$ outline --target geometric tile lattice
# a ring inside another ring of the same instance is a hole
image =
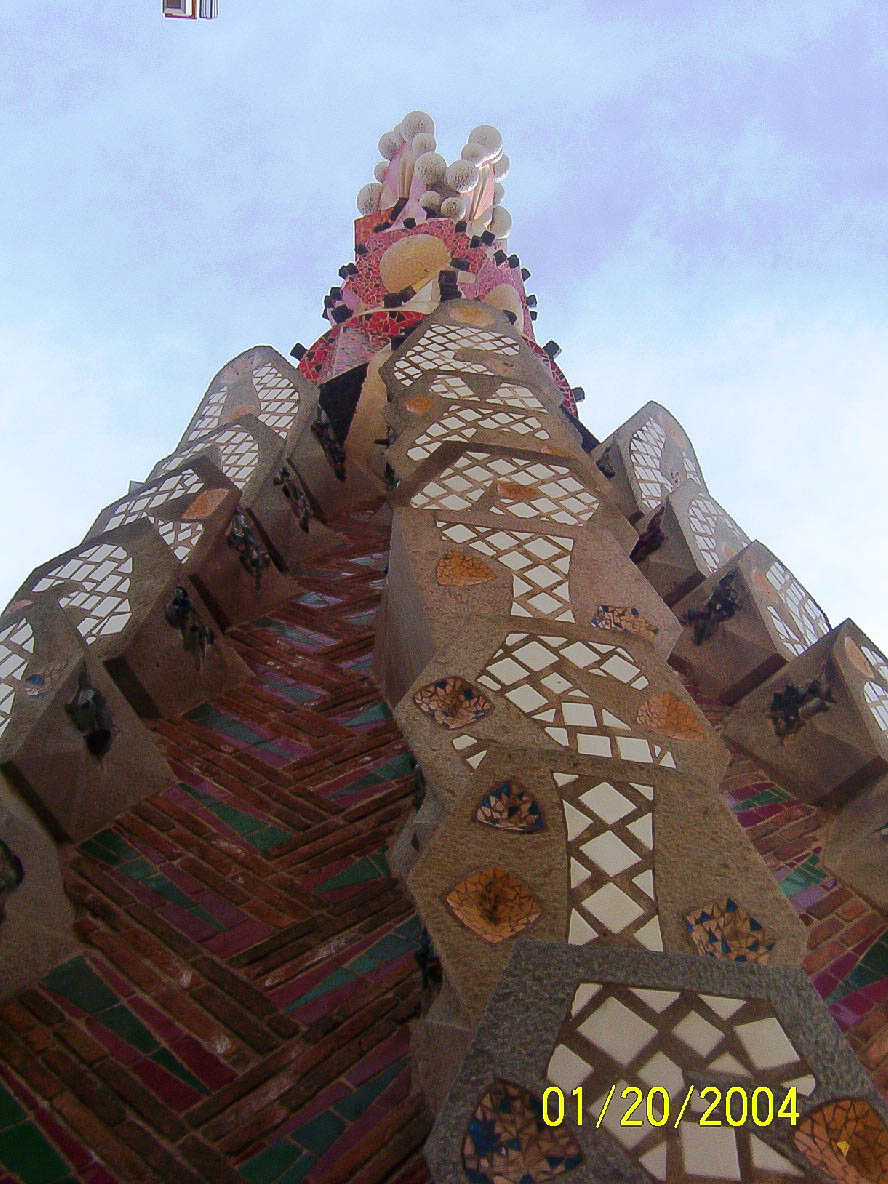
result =
[[[504,830],[522,833],[535,833],[545,829],[542,813],[536,799],[518,780],[506,780],[491,789],[482,799],[477,809],[475,817],[478,822]]]
[[[886,1184],[888,1180],[888,1131],[872,1107],[863,1099],[848,1098],[828,1103],[811,1112],[800,1121],[793,1137],[796,1146],[809,1162],[839,1184]]]
[[[452,409],[441,419],[429,425],[406,452],[409,460],[420,461],[429,456],[437,446],[449,440],[469,440],[481,429],[515,432],[519,437],[531,435],[537,440],[546,441],[549,437],[538,418],[508,411],[490,412],[485,413],[470,407]]]
[[[543,404],[528,388],[505,382],[501,383],[493,392],[478,394],[462,379],[455,375],[444,374],[434,380],[429,389],[431,394],[466,401],[487,402],[516,409],[545,411]],[[409,405],[416,400],[408,400],[406,404],[411,411],[419,409]],[[429,399],[429,405],[421,410],[428,410],[432,403]]]
[[[753,575],[756,585],[772,600],[776,598],[780,605],[768,604],[769,615],[785,649],[796,657],[830,630],[828,619],[816,603],[792,574],[778,561],[774,561],[763,576],[756,568]]]
[[[685,922],[691,940],[699,954],[742,962],[767,963],[775,941],[756,919],[729,897],[712,902],[686,915]]]
[[[547,735],[559,745],[571,748],[579,753],[675,767],[674,759],[669,751],[632,734],[630,726],[607,709],[593,706],[590,695],[565,677],[579,667],[585,674],[615,680],[641,690],[649,684],[627,652],[618,646],[551,636],[535,637],[522,633],[509,634],[476,680],[488,689],[501,693],[524,713],[542,724]]]
[[[735,555],[749,543],[748,537],[716,502],[704,497],[697,497],[690,502],[687,512],[688,520],[695,541],[708,568],[711,573]]]
[[[641,492],[641,504],[647,509],[655,509],[671,491],[685,480],[692,480],[702,486],[702,480],[696,465],[686,451],[673,439],[679,450],[685,471],[673,470],[667,474],[664,469],[664,450],[668,435],[654,419],[649,418],[633,435],[629,444],[630,462]]]
[[[639,725],[675,738],[693,740],[702,739],[705,734],[702,724],[689,706],[670,693],[666,693],[647,699],[638,710],[636,721]]]
[[[733,1128],[721,1118],[722,1126],[700,1126],[699,1088],[690,1105],[692,1112],[676,1133],[671,1120],[664,1125],[651,1125],[643,1105],[634,1113],[641,1126],[621,1124],[628,1102],[618,1102],[623,1089],[632,1085],[645,1092],[658,1086],[668,1093],[675,1115],[687,1090],[689,1073],[699,1074],[715,1083],[771,1088],[777,1109],[792,1085],[800,1099],[813,1091],[815,1081],[766,1000],[730,997],[687,990],[640,989],[589,982],[579,985],[547,1068],[548,1078],[566,1094],[582,1084],[587,1123],[599,1118],[612,1085],[616,1085],[614,1105],[606,1108],[602,1125],[655,1181],[727,1181],[800,1179],[798,1169],[756,1137],[755,1127]],[[658,1102],[653,1117],[658,1121],[663,1115]],[[752,1166],[750,1174],[741,1174],[741,1164]]]
[[[61,585],[72,583],[81,585],[77,592],[69,592],[59,598],[60,606],[78,608],[86,614],[76,627],[88,645],[98,637],[118,633],[125,628],[130,618],[130,606],[126,594],[129,590],[132,560],[122,547],[106,543],[89,547],[49,572],[34,585],[33,592],[42,592]]]
[[[403,385],[411,385],[429,370],[453,371],[472,374],[486,374],[491,372],[481,363],[457,360],[456,353],[466,349],[497,351],[511,356],[518,352],[518,342],[511,337],[501,336],[473,328],[434,324],[428,328],[419,341],[395,362],[394,375]]]
[[[553,776],[561,795],[567,836],[572,909],[567,940],[573,945],[584,945],[606,933],[610,943],[638,944],[647,950],[661,951],[663,947],[655,896],[653,812],[654,787],[615,779],[613,783],[556,771]]]
[[[515,935],[540,916],[541,911],[533,896],[522,882],[505,868],[491,867],[473,873],[454,887],[446,898],[448,906],[460,921],[475,934],[491,944],[496,944]]]
[[[242,490],[251,478],[259,461],[259,446],[247,431],[238,427],[226,427],[201,438],[190,445],[183,445],[180,450],[161,461],[152,472],[155,476],[163,474],[179,466],[187,459],[200,454],[213,452],[218,455],[218,464],[226,478]]]
[[[446,540],[468,545],[481,554],[497,560],[513,573],[513,600],[510,611],[513,616],[541,617],[554,616],[555,620],[574,621],[569,592],[569,573],[574,540],[569,537],[547,534],[539,534],[437,520],[436,526]]]
[[[436,723],[447,729],[459,729],[474,723],[490,714],[494,707],[485,696],[477,691],[460,675],[439,680],[420,689],[413,696],[414,703]]]
[[[566,1128],[546,1126],[541,1102],[521,1086],[502,1080],[496,1080],[482,1097],[469,1123],[463,1145],[463,1160],[468,1179],[474,1184],[543,1184],[579,1166],[584,1156]]]
[[[417,509],[463,511],[472,508],[496,514],[510,513],[524,519],[541,518],[569,526],[579,525],[591,518],[600,503],[563,465],[545,464],[533,458],[496,456],[487,452],[466,452],[421,487],[410,501],[411,506]]]
[[[5,729],[10,719],[17,685],[23,680],[28,663],[34,647],[33,632],[27,620],[23,618],[0,630],[0,736]]]

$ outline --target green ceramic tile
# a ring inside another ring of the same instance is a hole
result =
[[[294,836],[290,833],[270,825],[266,825],[249,835],[249,842],[260,851],[268,850],[283,843],[291,840]]]
[[[239,834],[245,837],[263,825],[259,819],[225,803],[218,803],[210,807],[217,818]]]
[[[341,967],[336,970],[326,979],[289,1005],[286,1010],[294,1010],[327,994],[341,986],[353,981],[356,975],[349,967]]]
[[[144,881],[157,874],[157,868],[145,858],[139,856],[122,862],[118,866],[118,870],[123,874],[136,881]]]
[[[292,1132],[291,1137],[297,1142],[316,1155],[322,1155],[339,1136],[345,1128],[345,1123],[338,1115],[328,1110]]]
[[[297,1162],[276,1181],[275,1184],[298,1184],[305,1179],[309,1171],[316,1161],[315,1155],[306,1154],[300,1158]]]
[[[392,713],[384,702],[380,702],[366,709],[362,712],[346,721],[346,726],[355,726],[363,724],[381,722],[392,717]]]
[[[380,867],[379,856],[365,856],[350,865],[317,887],[315,891],[324,892],[347,886],[355,885],[379,878],[385,878],[389,876],[388,866]]]
[[[763,790],[758,793],[744,800],[736,805],[734,809],[740,811],[745,811],[762,805],[786,801],[786,796],[774,790]]]
[[[68,1166],[36,1126],[26,1122],[0,1132],[0,1161],[6,1169],[18,1175],[23,1184],[55,1184],[68,1170]]]
[[[91,969],[81,955],[51,971],[42,981],[46,986],[69,1000],[89,1014],[94,1014],[117,1004],[117,996]]]
[[[13,1096],[0,1083],[0,1131],[23,1120],[25,1116],[25,1112]]]
[[[120,834],[112,829],[107,829],[97,833],[83,843],[78,846],[80,850],[99,858],[113,865],[137,857],[138,853]]]
[[[212,726],[221,720],[226,718],[219,710],[210,704],[205,703],[194,708],[185,713],[185,718],[198,722],[207,726]]]
[[[888,934],[884,934],[865,952],[861,959],[861,965],[875,972],[879,978],[888,976]]]
[[[120,1003],[103,1011],[96,1018],[107,1028],[133,1047],[146,1054],[155,1051],[158,1047],[158,1041],[145,1026],[128,1008]]]
[[[404,922],[395,928],[395,933],[400,936],[413,945],[418,945],[422,936],[423,927],[418,915],[414,914]]]
[[[206,1095],[209,1091],[196,1077],[192,1075],[178,1059],[168,1050],[162,1047],[150,1055],[151,1060],[178,1078],[197,1092]]]
[[[393,780],[413,774],[414,767],[409,754],[404,754],[378,767],[377,771],[380,775]]]
[[[349,1121],[357,1119],[399,1074],[407,1063],[406,1058],[402,1058],[360,1087],[347,1097],[334,1104],[333,1109],[342,1117]]]
[[[301,1151],[288,1142],[284,1142],[266,1149],[239,1167],[239,1174],[250,1184],[273,1184],[280,1179],[281,1174],[293,1165],[300,1158]]]
[[[835,1003],[852,993],[879,981],[883,976],[877,972],[859,964],[839,984],[827,999],[827,1004]]]

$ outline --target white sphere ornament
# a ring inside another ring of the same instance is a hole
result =
[[[383,182],[389,166],[389,161],[381,161],[376,164],[374,168],[374,176],[378,182]]]
[[[468,136],[468,143],[479,145],[485,153],[485,159],[492,159],[501,153],[503,144],[502,136],[498,129],[491,125],[482,124],[473,129]]]
[[[442,214],[457,221],[463,218],[466,212],[466,204],[463,198],[454,196],[449,197],[442,201],[440,209]]]
[[[362,215],[366,215],[373,212],[377,209],[380,196],[382,192],[382,185],[377,182],[373,182],[366,185],[358,192],[357,199],[357,208]]]
[[[494,162],[493,169],[495,179],[502,179],[506,177],[509,171],[510,165],[510,161],[507,155],[503,154]]]
[[[440,208],[442,203],[442,196],[437,190],[430,190],[420,195],[419,202],[423,208],[436,210]]]
[[[476,165],[467,160],[459,159],[451,164],[446,170],[445,179],[448,186],[460,193],[467,193],[472,191],[478,183],[479,177],[479,171]]]
[[[504,187],[500,182],[495,182],[493,190],[493,200],[495,205],[499,205],[502,201],[505,193]]]
[[[427,152],[417,158],[414,168],[415,173],[427,186],[432,187],[444,179],[447,168],[445,159],[435,152]]]
[[[461,159],[480,166],[487,158],[486,150],[481,145],[470,142],[464,146],[461,152]]]
[[[499,238],[503,238],[507,237],[511,229],[512,223],[511,215],[505,207],[498,205],[493,208],[489,225],[489,230]]]
[[[378,144],[378,148],[381,155],[387,159],[392,159],[404,141],[400,132],[395,130],[384,133],[380,138]]]
[[[432,117],[423,111],[416,110],[408,113],[397,127],[405,141],[409,141],[419,133],[434,134],[435,126]]]
[[[437,148],[435,137],[431,133],[421,132],[414,136],[411,141],[411,147],[414,153],[418,156],[428,152],[432,152]]]

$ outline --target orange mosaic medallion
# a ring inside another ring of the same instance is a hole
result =
[[[428,396],[412,396],[406,400],[404,405],[409,412],[417,415],[425,413],[433,407],[435,400]]]
[[[541,496],[537,485],[525,485],[515,482],[500,479],[497,483],[497,490],[499,497],[514,501],[529,501]]]
[[[439,680],[422,688],[413,695],[414,702],[419,709],[443,727],[451,730],[467,727],[493,712],[493,705],[484,694],[478,691],[459,675]]]
[[[499,1079],[494,1081],[480,1100],[469,1122],[463,1141],[463,1162],[468,1178],[476,1184],[545,1184],[581,1165],[583,1156],[579,1146],[564,1126],[551,1127],[546,1124],[541,1101],[524,1088],[511,1082]]]
[[[888,1131],[873,1107],[862,1098],[845,1098],[822,1105],[804,1117],[793,1133],[793,1140],[797,1148],[810,1163],[839,1184],[888,1184]]]
[[[620,630],[636,634],[648,640],[652,640],[659,632],[659,628],[653,625],[633,607],[627,606],[615,606],[601,604],[598,608],[596,615],[590,619],[592,626],[599,629]]]
[[[525,885],[507,869],[500,867],[490,867],[474,873],[455,886],[446,897],[447,904],[458,919],[475,934],[491,944],[496,944],[513,936],[524,929],[542,914],[535,899]]]
[[[704,735],[703,726],[688,705],[669,692],[651,697],[642,704],[637,713],[636,722],[641,726],[674,738],[694,740],[702,739]]]
[[[185,520],[202,519],[210,516],[227,497],[230,490],[222,488],[202,490],[198,493],[188,506],[182,517]]]
[[[476,585],[495,578],[495,573],[483,562],[475,557],[457,552],[449,552],[440,559],[436,567],[436,580],[439,585],[461,587]]]
[[[766,964],[775,944],[775,939],[748,911],[728,896],[720,900],[711,902],[687,914],[685,918],[685,924],[691,940],[699,954],[718,958],[723,960]]]
[[[852,638],[846,636],[843,643],[846,656],[854,667],[861,673],[868,678],[872,678],[874,674],[872,666],[865,656],[860,648]]]

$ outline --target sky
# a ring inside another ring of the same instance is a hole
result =
[[[292,0],[220,0],[217,21],[164,21],[159,0],[82,5],[44,0],[7,16],[0,51],[0,426],[0,493],[5,523],[0,550],[0,606],[33,568],[79,542],[99,512],[173,449],[212,377],[230,358],[259,343],[287,354],[296,340],[310,344],[323,332],[322,301],[350,250],[356,192],[373,177],[378,137],[416,107],[434,116],[441,154],[456,159],[470,129],[481,122],[499,126],[512,162],[504,201],[514,220],[509,246],[534,273],[528,286],[539,298],[538,340],[556,339],[569,383],[586,388],[582,420],[602,439],[651,398],[670,408],[691,435],[711,493],[752,537],[762,540],[806,586],[835,625],[851,616],[881,649],[888,649],[888,551],[884,509],[888,447],[888,10],[882,0],[632,0],[435,4],[364,0],[321,5]]]

